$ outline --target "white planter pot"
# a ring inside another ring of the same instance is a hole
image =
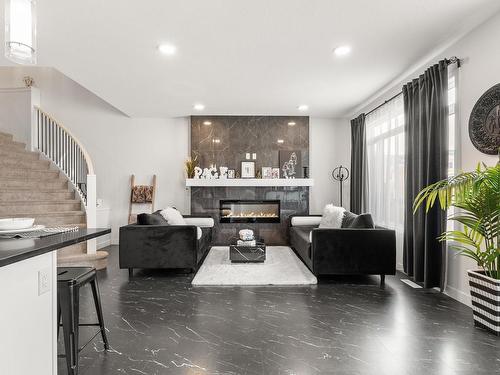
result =
[[[499,336],[500,336],[500,280],[491,278],[485,275],[483,271],[476,271],[468,270],[470,290],[472,301],[475,327],[476,326],[484,328]]]

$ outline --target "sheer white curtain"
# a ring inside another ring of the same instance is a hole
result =
[[[402,266],[404,218],[404,169],[405,149],[403,96],[399,95],[366,116],[367,164],[368,186],[368,212],[372,214],[375,224],[396,230],[397,260],[398,266]]]

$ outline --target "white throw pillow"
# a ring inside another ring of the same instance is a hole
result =
[[[341,228],[343,218],[345,210],[343,207],[338,207],[331,204],[325,206],[321,220],[318,228]]]
[[[180,212],[176,209],[171,207],[167,207],[167,208],[159,212],[164,217],[168,224],[169,225],[186,225],[185,221]]]

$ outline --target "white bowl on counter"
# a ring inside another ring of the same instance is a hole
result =
[[[18,230],[23,229],[27,229],[32,228],[35,220],[34,218],[6,218],[4,219],[0,219],[0,231]]]

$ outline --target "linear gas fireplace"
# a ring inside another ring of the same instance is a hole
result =
[[[280,200],[220,200],[220,223],[280,223]]]

